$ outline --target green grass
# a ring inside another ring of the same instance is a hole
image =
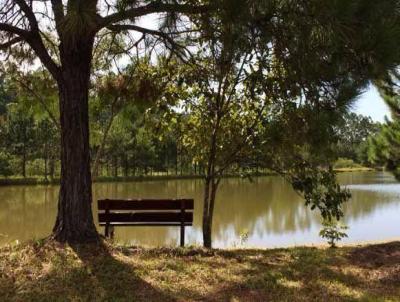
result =
[[[369,167],[365,167],[355,162],[351,159],[344,158],[340,158],[335,162],[333,167],[336,172],[356,172],[369,171],[373,171],[374,169]]]
[[[359,247],[346,247],[335,249],[327,249],[306,247],[266,250],[213,250],[209,251],[197,248],[174,249],[166,248],[150,249],[116,246],[108,242],[97,245],[79,246],[63,246],[53,242],[43,240],[12,246],[7,246],[0,249],[0,293],[1,301],[400,301],[400,242]]]
[[[334,168],[334,171],[338,173],[345,172],[361,172],[376,171],[376,169],[368,167],[349,167],[347,168]]]

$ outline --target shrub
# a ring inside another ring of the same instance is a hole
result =
[[[341,224],[337,221],[331,220],[332,221],[326,220],[322,222],[322,228],[319,234],[322,238],[326,239],[331,248],[335,248],[336,247],[336,243],[343,239],[343,238],[347,238],[349,236],[344,232],[349,228],[346,226]]]
[[[335,161],[334,168],[338,169],[343,168],[358,168],[362,166],[357,163],[356,163],[351,159],[344,158],[339,158],[336,162]]]

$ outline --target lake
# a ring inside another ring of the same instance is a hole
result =
[[[318,235],[321,226],[319,213],[306,208],[302,199],[285,180],[276,176],[254,178],[252,183],[245,179],[231,178],[223,180],[217,197],[213,233],[213,245],[220,248],[239,247],[277,247],[310,244],[318,244],[324,242]],[[382,172],[339,173],[339,182],[351,190],[353,198],[345,206],[345,223],[350,227],[348,231],[349,238],[342,242],[349,243],[394,239],[400,237],[400,186],[390,174]],[[23,241],[34,238],[42,238],[50,233],[55,219],[57,204],[58,186],[9,186],[0,188],[0,245],[18,240]],[[105,198],[185,198],[195,198],[194,225],[186,228],[186,244],[201,245],[201,224],[203,180],[194,180],[178,180],[119,183],[97,183],[93,185],[94,200]],[[171,246],[179,244],[179,227],[121,227],[115,229],[115,238],[118,242],[126,244],[156,246]],[[97,225],[97,203],[94,203],[95,220]]]

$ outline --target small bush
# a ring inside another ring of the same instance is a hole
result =
[[[356,163],[351,159],[344,158],[340,158],[335,162],[334,167],[334,168],[338,169],[345,168],[360,168],[361,166],[360,164]]]
[[[4,153],[0,152],[0,175],[6,177],[12,175],[12,171],[10,163],[10,158]]]
[[[334,248],[336,247],[336,243],[340,241],[344,238],[346,238],[349,236],[344,232],[349,228],[346,226],[341,224],[340,225],[338,221],[333,221],[324,220],[322,224],[322,228],[319,234],[322,238],[326,239],[330,247]]]

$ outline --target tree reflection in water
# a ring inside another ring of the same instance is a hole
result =
[[[245,232],[249,235],[246,245],[254,247],[266,247],[323,242],[318,236],[321,221],[318,212],[313,212],[306,208],[301,197],[293,191],[286,181],[278,177],[260,177],[250,182],[244,179],[232,178],[223,180],[216,204],[213,236],[216,247],[231,247],[239,243],[240,236]],[[384,239],[388,236],[400,236],[392,222],[392,217],[400,215],[400,185],[396,184],[390,175],[381,172],[363,173],[343,174],[339,176],[341,183],[349,185],[353,195],[352,199],[345,207],[345,221],[350,227],[348,242],[352,240],[351,233],[355,234],[353,240],[371,240]],[[13,186],[0,188],[0,244],[17,240],[23,241],[34,238],[40,238],[49,234],[53,225],[56,213],[58,186]],[[94,185],[94,200],[102,198],[168,198],[191,197],[195,198],[195,209],[194,226],[188,228],[186,241],[190,244],[201,244],[202,180],[197,179],[125,183],[98,183]],[[122,243],[154,246],[179,244],[179,228],[163,227],[156,228],[142,227],[127,227],[125,228],[116,228],[116,239]],[[96,217],[97,210],[96,201],[93,205]]]

